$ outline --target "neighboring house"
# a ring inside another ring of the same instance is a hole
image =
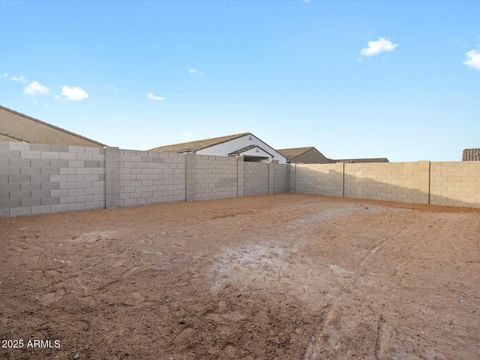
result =
[[[472,148],[470,149],[464,149],[463,152],[462,160],[465,161],[480,161],[480,148]]]
[[[363,163],[384,162],[388,162],[388,158],[371,158],[337,159],[332,159],[328,158],[322,154],[319,150],[312,146],[308,147],[279,149],[278,151],[287,158],[287,162],[290,163],[322,164],[329,163]]]
[[[190,153],[194,153],[200,155],[205,155],[224,156],[237,157],[242,156],[244,161],[255,162],[277,162],[282,164],[286,164],[286,158],[277,151],[251,133],[237,134],[213,138],[182,143],[162,146],[150,150],[152,151],[163,152]]]
[[[328,163],[334,163],[335,161],[327,158],[319,151],[315,147],[311,146],[310,147],[294,148],[280,149],[277,151],[287,158],[287,163],[305,163],[310,164],[321,163],[319,164]]]
[[[23,114],[2,106],[0,106],[0,141],[8,141],[47,144],[56,144],[81,146],[104,147],[105,145],[96,141],[74,133],[53,125]]]

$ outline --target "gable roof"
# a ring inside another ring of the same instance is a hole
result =
[[[5,138],[10,138],[30,143],[60,144],[103,147],[105,145],[99,142],[48,123],[24,114],[0,105],[0,131]]]
[[[289,148],[280,149],[276,150],[285,157],[287,158],[287,161],[290,161],[310,150],[315,148],[312,146],[308,146],[310,147]]]
[[[324,158],[326,162],[334,162],[334,160],[329,159],[323,155],[320,151],[313,146],[308,146],[310,147],[289,148],[281,149],[277,150],[279,153],[286,157],[288,162],[291,162],[302,155],[312,150],[313,150],[320,156]]]
[[[253,135],[250,133],[239,133],[241,134],[236,134],[219,137],[205,139],[187,142],[181,143],[162,146],[150,149],[150,151],[164,152],[175,152],[179,153],[190,152],[194,152],[216,145],[248,135]]]
[[[465,161],[480,161],[480,148],[472,148],[470,149],[464,149],[463,152],[462,160]]]

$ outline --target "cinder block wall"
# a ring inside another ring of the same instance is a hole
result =
[[[281,164],[273,163],[268,164],[273,170],[273,193],[284,193],[289,191],[289,167],[285,165]]]
[[[234,158],[188,154],[165,153],[107,148],[86,147],[59,145],[30,144],[17,142],[0,142],[0,216],[4,217],[86,209],[123,207],[166,202],[235,197],[288,191],[288,166],[279,164],[247,163],[241,158]]]
[[[480,207],[480,162],[439,162],[419,161],[417,162],[395,163],[320,164],[300,164],[292,165],[289,171],[290,177],[290,191],[294,192],[341,196],[356,198],[395,201],[401,202],[472,207]]]
[[[232,158],[219,156],[215,156],[195,155],[195,200],[218,199],[232,197],[237,197],[238,193],[238,178],[237,174],[238,170],[238,162],[236,158]]]
[[[480,207],[480,161],[468,161],[464,162],[431,162],[431,171],[430,200],[431,204],[443,205]]]
[[[238,196],[241,197],[246,195],[245,192],[245,163],[242,158],[237,158],[237,164],[238,184]]]
[[[418,162],[388,163],[367,163],[345,164],[345,197],[395,201],[413,203],[428,203],[429,193],[429,161],[420,161]]]
[[[291,164],[288,169],[288,178],[289,192],[297,192],[296,189],[296,180],[297,180],[296,176],[297,164]]]
[[[270,175],[269,168],[269,163],[244,162],[245,176],[245,195],[261,195],[269,193],[269,179]]]
[[[125,150],[119,150],[120,183],[119,190],[119,206],[122,207],[167,202],[184,201],[186,194],[186,162],[184,154],[151,152],[147,151]]]
[[[396,163],[316,164],[297,164],[293,172],[293,186],[296,192],[318,194],[333,196],[342,196],[354,198],[385,200],[414,203],[428,203],[429,195],[429,162],[423,161],[422,162]]]
[[[103,208],[105,204],[105,157],[104,150],[100,148],[59,145],[32,144],[17,142],[0,142],[0,216],[13,216],[98,208]]]
[[[284,192],[296,192],[404,202],[475,207],[480,207],[480,162],[430,162],[351,164],[303,164],[289,165],[243,162],[242,158],[235,158],[128,150],[58,145],[31,144],[16,142],[0,142],[0,217],[111,207],[121,207],[165,202],[223,198]]]
[[[343,196],[343,168],[344,164],[297,164],[295,173],[296,192],[305,193],[329,195],[330,196]]]

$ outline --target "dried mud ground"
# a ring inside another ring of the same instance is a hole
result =
[[[57,339],[61,341],[61,349],[0,349],[0,356],[10,359],[380,359],[480,359],[480,213],[473,210],[358,201],[305,195],[286,194],[200,202],[165,204],[124,209],[100,210],[0,220],[0,339]]]

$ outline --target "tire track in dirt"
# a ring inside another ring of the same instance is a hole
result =
[[[328,326],[338,311],[341,303],[351,301],[347,298],[353,293],[358,293],[360,297],[364,297],[361,290],[358,286],[359,281],[364,278],[366,271],[364,265],[384,247],[396,238],[393,236],[389,236],[387,232],[384,239],[377,242],[368,248],[365,255],[360,258],[355,272],[343,272],[350,273],[347,280],[340,285],[340,295],[332,302],[326,315],[326,318],[318,328],[317,332],[312,336],[305,352],[304,360],[323,359],[322,350],[319,355],[317,348],[325,345],[319,343],[320,339],[326,338],[331,331]],[[372,355],[375,360],[384,359],[385,350],[388,344],[389,338],[383,336],[384,332],[383,330],[385,320],[382,314],[373,308],[372,314],[378,319],[375,322],[375,340],[372,347]],[[403,223],[399,224],[401,228],[406,228],[408,224]],[[400,232],[396,236],[402,236]],[[389,216],[394,218],[394,215]]]

